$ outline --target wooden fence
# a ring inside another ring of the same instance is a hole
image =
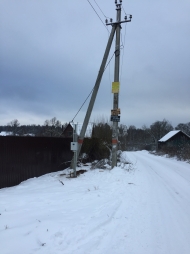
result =
[[[8,187],[16,185],[25,180],[33,177],[37,177],[47,173],[58,171],[64,169],[69,166],[68,161],[71,161],[73,153],[70,149],[70,143],[73,139],[69,138],[43,137],[29,137],[7,136],[0,136],[0,188]]]

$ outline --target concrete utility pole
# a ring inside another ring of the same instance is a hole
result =
[[[115,0],[117,14],[116,17],[116,22],[114,23],[113,24],[111,19],[111,23],[107,24],[108,25],[116,25],[116,34],[115,53],[115,65],[114,78],[114,82],[112,83],[113,103],[113,110],[111,110],[111,121],[113,121],[112,136],[112,168],[116,166],[117,166],[117,161],[118,141],[118,122],[120,122],[120,118],[119,113],[120,115],[119,102],[119,91],[120,87],[119,78],[120,56],[120,37],[121,23],[130,22],[131,22],[132,16],[132,15],[129,16],[129,20],[127,16],[125,16],[125,21],[121,21],[121,10],[122,0],[119,1]]]
[[[78,141],[78,145],[77,158],[77,160],[80,153],[84,138],[85,134],[89,121],[94,104],[97,94],[100,84],[106,64],[110,50],[114,36],[116,28],[115,24],[114,26],[113,24],[112,28],[108,41],[107,45],[102,61],[97,78],[95,84],[91,98],[89,104],[84,121],[82,127]],[[74,159],[73,157],[71,164],[71,168],[73,168],[73,163]]]
[[[74,172],[72,173],[74,173],[74,177],[76,177],[76,173],[77,159],[77,154],[78,146],[77,137],[78,139],[77,134],[77,124],[74,124],[73,131],[73,142],[71,142],[71,150],[74,152],[73,161],[72,167]]]
[[[74,177],[76,177],[76,173],[77,159],[77,155],[78,145],[77,143],[77,148],[74,152],[74,169],[73,167],[74,171]],[[73,135],[73,140],[76,144],[77,142],[77,124],[74,124]]]
[[[119,76],[120,58],[120,29],[121,29],[120,25],[121,24],[117,25],[116,33],[115,52],[115,65],[114,78],[114,82],[119,82]],[[117,165],[117,159],[118,141],[118,122],[114,121],[113,120],[112,135],[112,168]],[[113,108],[114,110],[118,109],[119,99],[119,90],[118,93],[114,93],[113,96]],[[117,9],[117,15],[116,19],[120,24],[121,18],[121,4],[117,4],[116,7],[117,5],[116,11]]]
[[[122,0],[119,0],[120,3],[117,3],[117,0],[115,0],[116,8],[117,11],[116,22],[111,22],[114,20],[110,19],[110,23],[106,18],[106,25],[110,25],[113,27],[112,28],[107,45],[103,58],[99,71],[93,91],[86,114],[80,134],[78,141],[78,145],[77,156],[75,159],[78,159],[78,157],[80,153],[84,138],[85,134],[89,121],[94,104],[100,84],[105,68],[105,67],[109,53],[111,47],[115,32],[116,30],[116,34],[115,57],[115,66],[114,81],[112,84],[112,92],[114,93],[113,104],[113,109],[111,112],[111,121],[113,121],[112,144],[112,168],[117,165],[117,160],[118,138],[118,123],[120,119],[120,116],[118,116],[120,113],[120,109],[118,108],[119,94],[119,74],[120,52],[120,35],[121,23],[130,22],[131,22],[132,16],[133,15],[129,15],[129,20],[127,16],[125,16],[124,21],[121,21],[121,10]],[[71,163],[71,167],[74,168],[73,164],[74,158],[73,158]]]

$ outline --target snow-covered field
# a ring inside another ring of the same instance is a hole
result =
[[[0,189],[0,254],[31,254],[35,253],[44,254],[190,254],[190,164],[167,158],[152,155],[145,151],[140,152],[125,152],[125,156],[133,163],[132,170],[128,171],[121,167],[103,171],[98,169],[90,170],[77,178],[69,179],[59,172],[28,180],[15,187]]]

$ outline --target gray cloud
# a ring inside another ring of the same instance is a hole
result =
[[[71,120],[92,89],[94,85],[108,38],[108,33],[90,6],[87,1],[66,1],[30,0],[26,1],[0,0],[0,34],[1,38],[0,49],[0,124],[5,124],[16,118],[23,124],[42,124],[45,119],[55,116],[63,122],[67,122]],[[167,119],[171,121],[174,126],[181,122],[190,122],[190,106],[189,102],[190,86],[190,76],[189,72],[190,58],[189,44],[190,40],[190,18],[189,14],[190,2],[186,0],[179,1],[165,0],[157,1],[140,1],[123,1],[125,12],[133,14],[132,22],[122,26],[122,41],[126,45],[121,51],[121,90],[120,95],[121,123],[129,125],[133,124],[139,127],[144,124],[148,125],[157,120]],[[114,59],[105,71],[91,119],[91,122],[101,114],[109,118],[112,105],[111,82],[113,81]],[[107,16],[114,18],[115,14],[114,1],[97,1]],[[83,122],[87,103],[77,117],[76,121]],[[114,51],[114,44],[110,53],[110,58]],[[100,11],[101,19],[105,19]],[[96,7],[95,2],[91,0],[92,4]]]

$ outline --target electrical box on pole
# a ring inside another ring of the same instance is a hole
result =
[[[73,151],[77,151],[78,149],[78,142],[71,142],[71,150]]]

